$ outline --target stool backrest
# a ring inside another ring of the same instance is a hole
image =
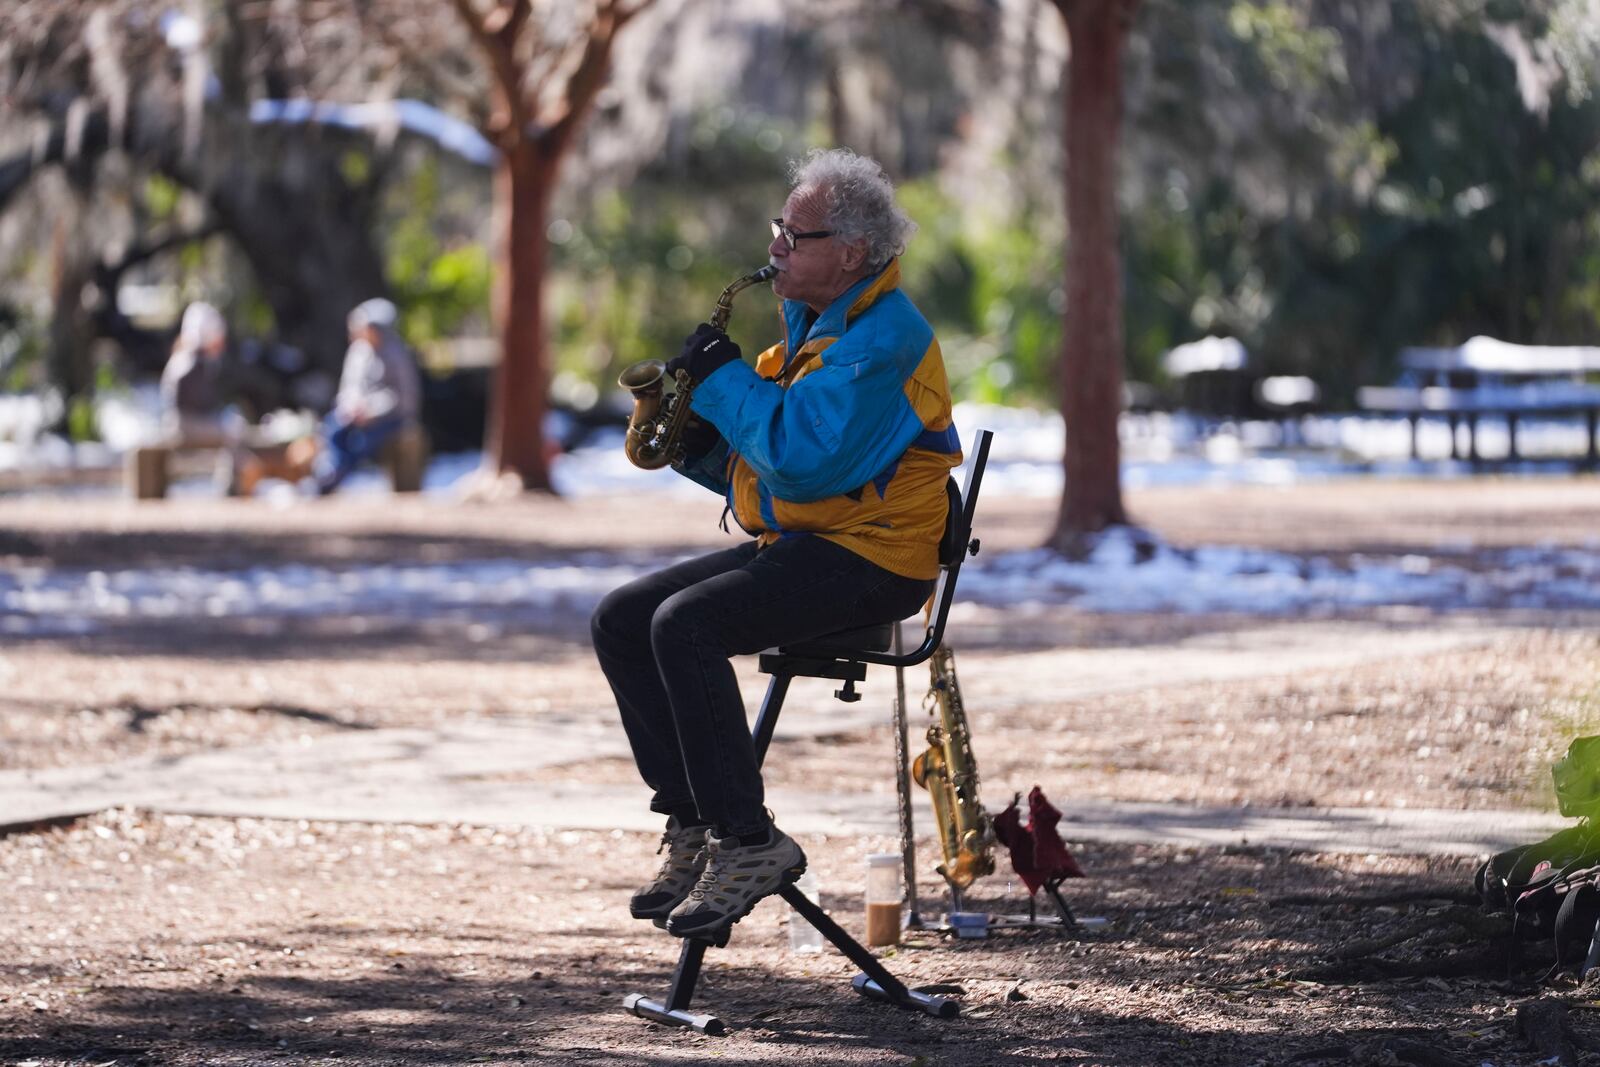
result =
[[[941,547],[941,570],[932,596],[933,608],[921,644],[911,652],[903,653],[860,652],[851,654],[850,658],[865,662],[905,667],[921,663],[930,657],[940,644],[962,564],[969,554],[976,555],[978,543],[970,538],[980,489],[993,436],[991,430],[978,430],[975,437],[968,466],[965,485],[957,491],[950,482],[950,514]]]

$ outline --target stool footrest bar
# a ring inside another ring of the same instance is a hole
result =
[[[714,1015],[693,1013],[683,1009],[673,1010],[640,994],[629,994],[624,1001],[625,1009],[636,1016],[667,1025],[692,1028],[710,1036],[724,1036],[727,1032],[724,1023]]]
[[[959,1007],[955,1002],[933,995],[907,990],[904,999],[893,997],[865,973],[856,976],[852,981],[852,987],[860,994],[870,999],[907,1008],[917,1008],[932,1016],[942,1019],[953,1019],[959,1014]]]

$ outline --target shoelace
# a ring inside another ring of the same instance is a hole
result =
[[[668,830],[663,833],[656,855],[660,855],[664,851],[676,844],[674,837],[674,831]],[[675,833],[682,839],[687,847],[688,837],[694,833],[696,828],[682,828]]]
[[[720,851],[714,841],[708,838],[705,848],[708,854],[707,863],[690,894],[691,898],[698,898],[703,896],[716,886],[718,879],[716,869],[718,857]]]

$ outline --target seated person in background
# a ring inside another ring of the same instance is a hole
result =
[[[397,332],[397,310],[390,301],[376,297],[355,307],[347,318],[350,342],[345,358],[334,408],[323,424],[325,449],[318,460],[317,489],[322,496],[330,493],[362,462],[377,455],[387,441],[408,424],[414,424],[420,415],[421,381],[414,355]]]
[[[591,620],[594,647],[615,698],[640,776],[653,791],[651,809],[667,817],[661,871],[631,897],[631,915],[661,924],[673,935],[712,937],[805,871],[801,847],[773,824],[735,672],[728,657],[908,617],[927,601],[939,570],[938,548],[947,516],[946,479],[961,458],[942,355],[930,325],[900,290],[898,257],[915,226],[895,203],[893,187],[877,163],[844,150],[813,153],[797,167],[782,217],[771,221],[770,261],[779,271],[771,285],[782,301],[785,338],[748,365],[727,334],[702,324],[667,370],[685,369],[696,384],[691,409],[705,424],[689,438],[680,472],[723,495],[748,538],[737,546],[672,565],[608,593]]]
[[[209,303],[195,302],[186,307],[171,354],[160,379],[163,443],[172,448],[216,448],[225,451],[219,461],[214,481],[225,491],[233,491],[243,429],[242,420],[224,405],[224,358],[229,334],[221,313]]]

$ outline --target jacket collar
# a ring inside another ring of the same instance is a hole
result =
[[[835,337],[843,333],[853,319],[865,311],[886,294],[898,288],[901,279],[897,258],[891,260],[881,271],[860,280],[836,298],[813,321],[813,313],[807,304],[794,300],[784,300],[782,308],[790,359],[807,342],[818,338]]]

